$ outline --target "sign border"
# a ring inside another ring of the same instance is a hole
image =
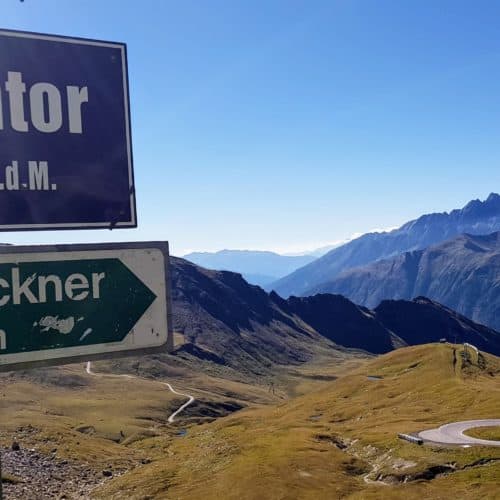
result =
[[[0,28],[0,36],[6,36],[39,40],[43,40],[120,49],[122,61],[123,83],[127,156],[130,206],[130,221],[110,222],[66,223],[38,224],[22,224],[0,225],[0,231],[31,231],[97,229],[137,228],[137,211],[135,193],[135,184],[133,164],[133,157],[131,135],[131,123],[127,47],[126,43],[97,40],[85,38],[39,33],[34,32],[13,30]]]
[[[160,250],[164,257],[164,270],[166,295],[167,327],[167,339],[165,344],[159,346],[87,355],[78,355],[62,358],[24,362],[0,365],[0,373],[21,370],[70,364],[89,361],[94,361],[152,354],[173,352],[174,347],[171,294],[171,286],[168,242],[152,241],[150,242],[130,242],[112,243],[78,244],[35,245],[25,246],[8,245],[0,246],[0,254],[28,254],[32,253],[97,251],[106,250],[133,250],[156,249]]]

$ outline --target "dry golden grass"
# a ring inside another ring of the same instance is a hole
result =
[[[170,414],[186,401],[185,397],[175,395],[164,385],[155,380],[87,375],[83,363],[35,373],[26,377],[2,375],[0,397],[0,443],[8,447],[15,438],[21,440],[23,447],[36,448],[44,454],[57,447],[58,457],[84,462],[99,467],[111,464],[119,468],[127,468],[146,457],[161,454],[172,438],[177,435],[179,426],[192,425],[203,419],[186,412],[175,424],[168,424],[167,420]],[[279,396],[269,392],[267,386],[256,386],[209,377],[202,374],[193,373],[178,379],[167,380],[180,392],[192,394],[199,401],[217,402],[236,401],[245,406],[269,404],[279,400]],[[107,367],[105,363],[94,363],[92,369],[99,374]],[[31,426],[36,430],[28,432],[22,430]],[[159,435],[163,436],[161,442],[152,439]]]
[[[58,369],[58,375],[62,380],[76,375],[80,376],[85,384],[74,387],[62,387],[52,384],[37,384],[25,379],[10,381],[2,386],[0,413],[0,439],[7,446],[12,439],[22,439],[23,447],[35,447],[45,453],[56,447],[60,457],[86,462],[98,466],[111,463],[121,467],[128,467],[133,459],[140,457],[117,443],[129,437],[146,432],[167,419],[169,408],[174,408],[178,399],[162,385],[140,380],[132,380],[125,383],[121,378],[98,378],[85,375],[82,366],[69,366]],[[24,433],[23,428],[34,427],[36,432]]]
[[[370,361],[329,383],[323,389],[271,407],[249,409],[211,423],[191,429],[186,437],[172,440],[162,448],[165,456],[112,481],[95,493],[98,498],[134,498],[225,499],[409,498],[493,498],[497,497],[500,472],[500,448],[437,448],[410,444],[397,438],[398,432],[414,432],[457,420],[481,418],[497,418],[500,414],[500,359],[486,355],[486,369],[462,364],[461,356],[454,356],[455,347],[447,345],[426,345],[399,350]],[[432,471],[432,467],[452,464],[458,471],[426,481],[415,481],[416,475]],[[371,482],[380,477],[395,484],[389,486]],[[150,439],[149,444],[161,447],[164,437]],[[367,375],[383,377],[379,380],[368,380]]]
[[[84,462],[96,467],[112,467],[130,472],[114,479],[94,493],[97,498],[125,498],[226,499],[409,498],[497,498],[500,473],[500,448],[444,448],[412,445],[397,438],[397,432],[414,432],[452,421],[500,417],[500,359],[485,355],[485,366],[465,364],[454,346],[431,345],[402,349],[378,358],[345,360],[345,355],[284,371],[275,380],[275,395],[271,391],[266,380],[260,385],[229,381],[190,372],[170,381],[177,390],[214,402],[232,399],[248,404],[248,409],[208,424],[193,425],[197,419],[187,411],[174,426],[164,423],[169,414],[183,399],[170,393],[162,384],[149,380],[92,377],[83,373],[83,366],[76,365],[58,369],[52,375],[52,379],[41,384],[25,379],[3,379],[0,412],[0,439],[4,445],[21,436],[23,446],[38,448],[42,453],[56,447],[58,456]],[[454,463],[458,471],[427,481],[413,481],[415,475],[427,471],[432,467]],[[186,437],[177,437],[179,426],[189,426]],[[380,474],[391,486],[373,482]],[[19,429],[30,425],[37,431],[26,433]],[[140,464],[145,457],[152,459],[150,464]],[[383,378],[370,381],[369,375]],[[290,394],[299,396],[286,400]]]
[[[491,427],[483,427],[467,430],[465,434],[475,438],[490,440],[500,441],[500,426],[493,426]]]

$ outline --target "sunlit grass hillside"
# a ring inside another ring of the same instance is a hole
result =
[[[414,445],[398,439],[397,434],[415,432],[458,420],[500,417],[500,358],[488,355],[470,363],[462,359],[460,346],[434,344],[401,349],[372,360],[328,384],[325,388],[276,406],[245,410],[209,424],[191,428],[187,436],[171,441],[165,456],[112,481],[95,493],[98,498],[252,499],[339,498],[498,498],[498,479],[500,475],[500,448],[444,448]],[[149,440],[149,446],[161,446],[162,437]]]

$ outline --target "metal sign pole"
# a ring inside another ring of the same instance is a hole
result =
[[[1,456],[2,452],[0,448],[0,500],[3,500],[3,484],[2,467]]]

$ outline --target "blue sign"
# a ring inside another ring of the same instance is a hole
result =
[[[0,230],[26,230],[114,228],[137,227],[132,162],[126,48],[124,44],[11,31],[0,30]]]

